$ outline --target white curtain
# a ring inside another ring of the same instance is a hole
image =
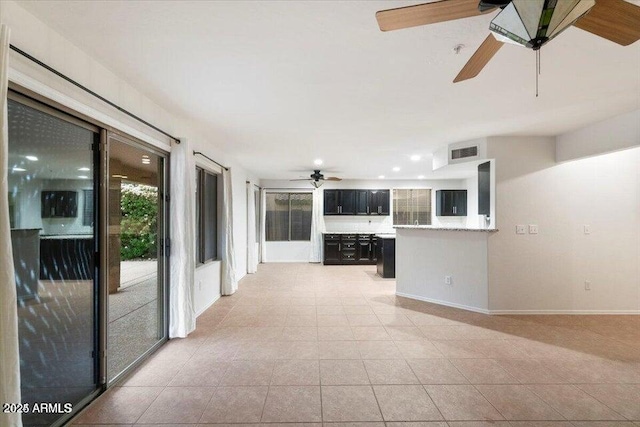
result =
[[[311,244],[310,257],[309,261],[312,263],[317,263],[322,262],[323,256],[322,252],[323,248],[323,241],[322,234],[324,230],[323,201],[323,191],[317,188],[313,192],[312,216],[311,227]]]
[[[238,287],[235,270],[236,263],[235,260],[235,251],[233,235],[233,206],[231,170],[226,168],[223,172],[223,208],[222,223],[223,237],[222,235],[223,245],[222,274],[221,295],[231,295],[236,292]]]
[[[261,192],[260,203],[261,201],[260,214],[260,262],[264,263],[267,259],[266,242],[266,194],[267,194],[265,189],[262,189]]]
[[[7,111],[8,65],[10,31],[6,25],[0,23],[0,403],[21,403],[20,382],[20,374],[16,285],[15,281],[9,217],[8,194],[8,134]],[[10,427],[22,427],[21,415],[17,413],[6,413],[0,411],[0,425]]]
[[[171,250],[170,257],[170,294],[169,303],[170,321],[169,334],[170,338],[185,337],[196,328],[196,316],[194,300],[195,237],[195,163],[190,145],[188,140],[182,140],[180,144],[173,144],[170,157],[171,186],[170,215]]]
[[[247,182],[247,261],[247,273],[252,274],[257,272],[258,260],[256,249],[256,209],[260,209],[257,205],[256,207],[255,186],[252,182]]]

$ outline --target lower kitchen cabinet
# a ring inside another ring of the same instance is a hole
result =
[[[376,261],[375,254],[375,247],[377,239],[375,235],[367,234],[336,234],[326,233],[324,236],[324,265],[347,265],[351,264],[366,265],[374,265]]]
[[[376,253],[377,263],[376,261],[378,275],[384,278],[395,278],[395,238],[384,238],[378,237],[378,241]]]

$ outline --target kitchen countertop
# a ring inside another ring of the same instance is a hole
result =
[[[378,233],[380,234],[376,234],[376,237],[383,239],[395,239],[396,237],[395,233]]]
[[[470,232],[496,232],[499,230],[495,228],[488,228],[484,229],[478,228],[451,227],[442,227],[422,225],[422,226],[399,225],[393,227],[396,229],[411,229],[422,230],[445,231]]]
[[[365,234],[369,235],[388,234],[394,234],[392,233],[381,233],[369,231],[342,231],[332,232],[326,231],[321,234]]]
[[[64,234],[60,235],[42,235],[39,237],[43,240],[69,239],[92,239],[94,235],[88,234],[69,234],[67,235]]]

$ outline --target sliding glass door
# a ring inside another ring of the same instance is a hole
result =
[[[22,402],[28,404],[31,411],[22,415],[24,426],[50,425],[76,411],[98,391],[99,384],[98,371],[97,320],[98,282],[94,259],[97,248],[97,205],[96,201],[97,175],[96,168],[100,129],[13,94],[8,101],[9,153],[9,188],[11,236],[18,301],[19,346]],[[33,405],[45,402],[61,404],[41,410]]]
[[[166,339],[165,300],[165,237],[166,233],[165,218],[165,155],[117,135],[110,134],[108,138],[108,294],[108,320],[107,365],[108,381],[112,382],[143,357]]]
[[[9,148],[8,153],[9,213],[17,295],[22,403],[44,405],[23,415],[23,425],[28,426],[61,425],[107,387],[122,377],[167,339],[165,272],[168,247],[165,242],[167,232],[166,153],[98,127],[11,91],[8,101]]]

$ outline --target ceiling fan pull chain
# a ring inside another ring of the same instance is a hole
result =
[[[539,63],[539,50],[535,52],[536,60],[536,74],[535,72],[536,80],[536,97],[538,97],[539,91],[539,70],[540,72]]]

